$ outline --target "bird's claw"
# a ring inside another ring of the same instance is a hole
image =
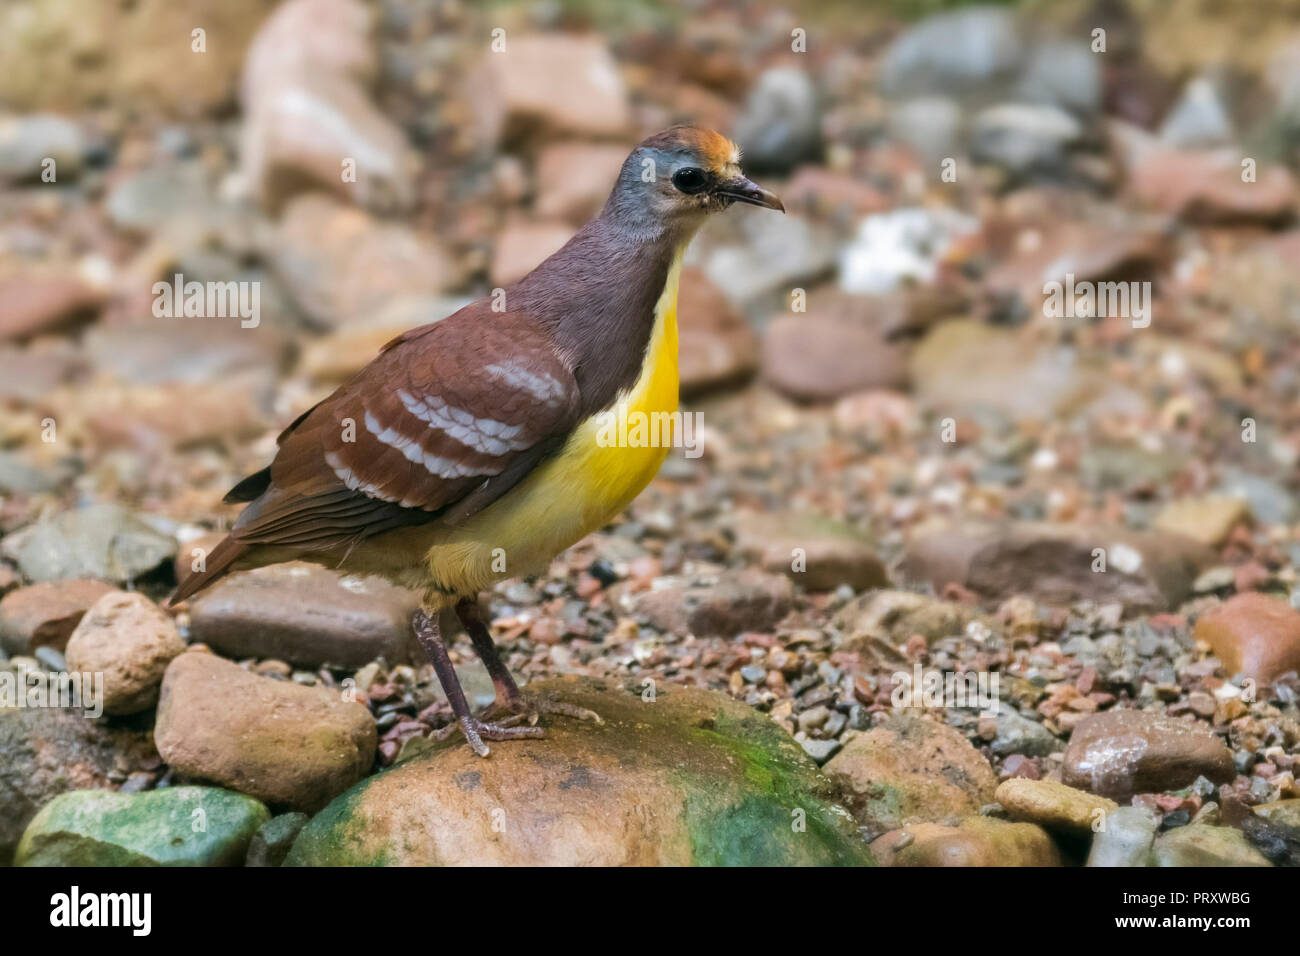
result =
[[[545,714],[571,717],[576,719],[592,721],[598,725],[604,725],[604,719],[596,712],[570,703],[540,696],[533,697],[520,694],[512,699],[497,702],[492,709],[513,714],[507,721],[527,720],[530,726],[536,725],[539,718]]]
[[[544,735],[544,731],[541,727],[527,726],[516,726],[524,719],[523,715],[517,715],[495,722],[486,722],[472,716],[459,720],[433,733],[437,740],[445,740],[457,731],[463,735],[466,741],[479,757],[488,757],[490,750],[483,740],[500,741],[527,738],[536,738]]]

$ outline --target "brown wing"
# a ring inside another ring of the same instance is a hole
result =
[[[443,321],[416,329],[390,342],[372,363],[284,431],[273,464],[237,485],[231,500],[251,500],[226,540],[209,557],[207,571],[183,582],[173,601],[181,600],[215,580],[251,545],[278,545],[311,551],[343,547],[392,528],[438,520],[456,524],[490,504],[563,443],[579,417],[579,388],[542,327],[524,315],[492,312],[486,303],[475,303]]]

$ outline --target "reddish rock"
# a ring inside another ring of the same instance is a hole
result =
[[[1123,528],[1089,527],[1044,523],[1011,523],[994,526],[955,526],[917,530],[908,542],[900,570],[906,579],[929,582],[938,590],[952,583],[990,599],[1002,599],[1022,593],[1048,603],[1068,603],[1080,600],[1121,603],[1132,612],[1170,609],[1188,598],[1195,576],[1214,561],[1214,553],[1198,542],[1175,534],[1133,532]],[[1096,555],[1097,548],[1105,553],[1104,572]]]
[[[1190,222],[1214,224],[1269,223],[1283,220],[1294,212],[1296,200],[1295,181],[1287,169],[1280,165],[1259,165],[1254,182],[1242,182],[1242,157],[1237,151],[1176,151],[1162,148],[1151,150],[1139,157],[1130,173],[1130,186],[1136,198]]]
[[[176,658],[167,669],[158,706],[155,738],[160,755],[178,772],[250,795],[273,805],[314,813],[371,769],[377,742],[375,722],[364,704],[346,699],[344,693],[261,677],[207,652],[191,651]]]
[[[413,205],[419,161],[401,129],[375,106],[364,83],[376,70],[371,10],[355,0],[292,0],[280,7],[258,32],[249,49],[241,91],[244,113],[241,159],[246,178],[267,206],[278,210],[294,193],[322,186],[359,205],[379,212],[406,209]],[[352,160],[354,175],[344,179],[343,160]]]
[[[793,600],[793,586],[787,577],[754,570],[724,572],[712,580],[665,579],[654,589],[638,596],[635,607],[638,614],[659,630],[682,634],[731,637],[746,631],[763,631],[771,628],[790,610]]]
[[[1240,674],[1265,684],[1288,672],[1300,670],[1300,612],[1283,600],[1253,592],[1236,595],[1221,605],[1202,614],[1195,625],[1194,638],[1207,644],[1229,674]]]
[[[680,388],[683,394],[691,394],[740,382],[749,377],[757,366],[758,344],[757,337],[747,321],[732,307],[723,293],[697,268],[685,268],[682,272],[678,293],[679,357]]]
[[[505,50],[486,52],[482,69],[471,79],[470,94],[476,100],[475,113],[488,139],[514,139],[534,134],[574,133],[593,136],[616,136],[627,132],[631,118],[625,87],[603,38],[552,33],[543,35],[504,37]]]
[[[872,389],[901,389],[907,382],[905,353],[901,346],[888,340],[888,334],[900,321],[898,300],[837,297],[811,306],[807,313],[780,314],[769,323],[762,340],[761,361],[764,376],[780,391],[800,401],[830,401],[851,393]]]
[[[490,280],[495,286],[504,287],[522,278],[552,254],[557,251],[572,237],[574,230],[566,224],[547,222],[520,222],[509,223],[498,235],[490,272]]]
[[[1235,775],[1231,752],[1223,741],[1202,724],[1137,710],[1114,710],[1085,716],[1074,729],[1064,757],[1062,780],[1066,785],[1116,799],[1123,799],[1138,793],[1160,792],[1187,786],[1200,775],[1219,783],[1231,781]]]
[[[71,579],[38,583],[12,591],[0,601],[0,646],[10,655],[30,655],[36,647],[47,646],[62,651],[85,612],[102,596],[115,590],[103,581],[88,579]]]
[[[612,190],[627,153],[625,146],[574,142],[564,142],[547,147],[539,154],[536,171],[537,197],[535,206],[538,217],[544,220],[561,220],[577,225],[583,224],[600,211]]]
[[[19,275],[0,280],[0,342],[24,341],[40,335],[66,331],[91,319],[103,300],[102,294],[78,280],[67,276],[49,277]]]
[[[104,711],[115,715],[132,714],[152,707],[157,702],[159,685],[170,662],[186,649],[171,618],[141,594],[115,591],[101,597],[86,613],[68,640],[66,654],[69,670],[76,672],[102,673],[104,677]]]

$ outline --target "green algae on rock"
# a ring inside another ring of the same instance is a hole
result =
[[[242,864],[250,841],[259,827],[271,818],[265,805],[250,797],[215,788],[185,786],[127,795],[105,790],[77,790],[60,795],[40,810],[24,833],[15,856],[15,864],[27,866],[234,866]]]
[[[525,693],[553,696],[599,712],[604,725],[551,716],[546,719],[547,737],[493,744],[489,758],[478,758],[458,740],[441,744],[357,785],[331,803],[306,826],[291,850],[285,865],[869,865],[872,861],[848,814],[833,803],[829,785],[792,739],[766,717],[723,694],[691,688],[561,678],[530,686]]]

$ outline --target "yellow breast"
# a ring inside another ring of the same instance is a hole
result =
[[[498,579],[541,572],[555,555],[616,517],[656,475],[673,440],[679,390],[676,302],[681,264],[680,250],[673,262],[655,312],[655,321],[640,376],[609,414],[595,416],[579,425],[560,453],[537,468],[503,498],[456,529],[439,529],[427,555],[429,570],[438,589],[464,596],[474,595]],[[637,431],[638,422],[648,427]]]

